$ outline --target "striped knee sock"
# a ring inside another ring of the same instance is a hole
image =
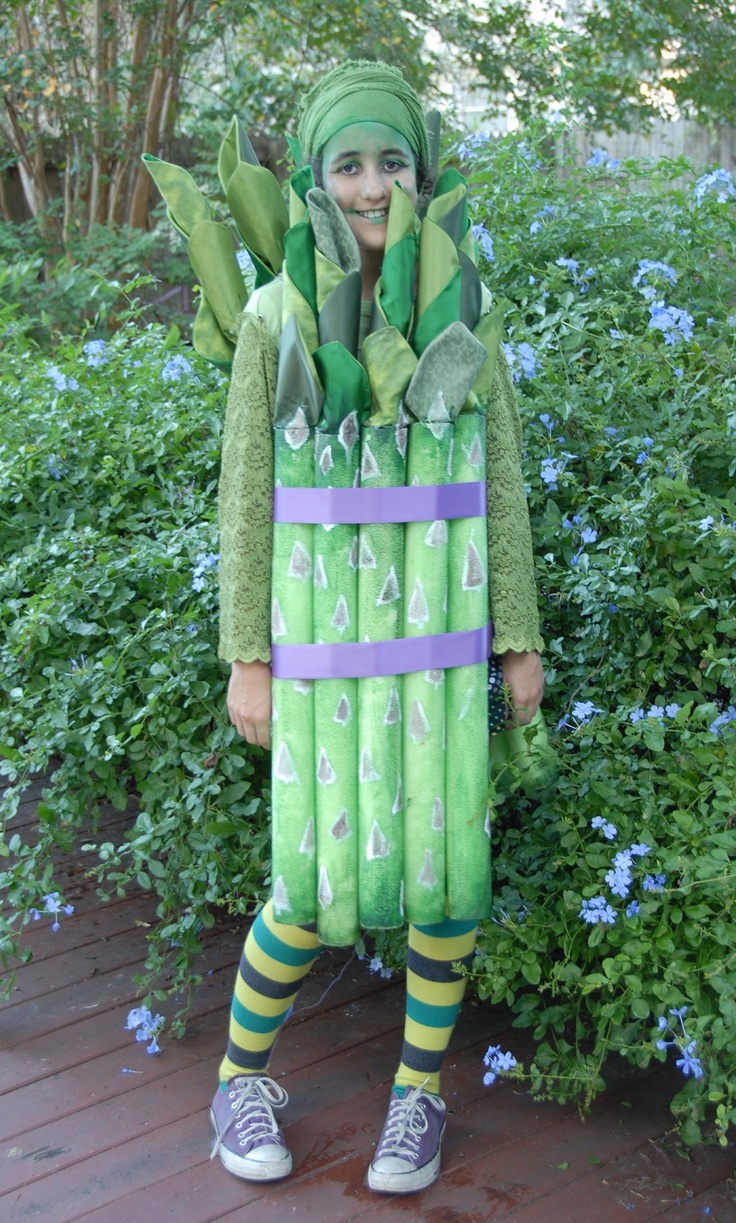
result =
[[[270,900],[257,916],[246,938],[235,986],[231,1010],[227,1053],[220,1066],[220,1079],[222,1083],[239,1074],[266,1070],[276,1037],[303,980],[319,953],[319,941],[314,926],[291,926],[278,923],[274,919],[272,902]]]
[[[452,970],[452,962],[460,961],[469,967],[476,941],[477,923],[447,919],[443,922],[427,926],[409,926],[408,942],[406,1019],[401,1063],[395,1078],[395,1085],[400,1088],[424,1086],[429,1091],[439,1095],[441,1063],[449,1043],[465,990],[466,979]]]

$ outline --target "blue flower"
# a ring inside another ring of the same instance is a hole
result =
[[[643,708],[639,707],[629,712],[629,719],[633,724],[643,719],[645,715]]]
[[[644,843],[634,843],[629,848],[628,853],[634,857],[642,857],[651,852],[651,847]]]
[[[536,358],[532,346],[526,342],[520,342],[517,347],[510,343],[504,342],[501,347],[508,362],[513,381],[518,382],[524,377],[531,379],[536,375]]]
[[[540,469],[540,479],[552,490],[556,490],[558,487],[557,481],[564,471],[565,465],[561,460],[548,457],[541,462]]]
[[[616,340],[619,340],[623,339],[623,336],[619,329],[611,328],[609,331],[610,337]]]
[[[599,829],[607,840],[612,841],[618,836],[618,832],[617,828],[602,816],[595,816],[591,821],[592,828]]]
[[[703,1078],[703,1070],[699,1059],[694,1055],[697,1043],[694,1039],[680,1051],[683,1053],[681,1058],[676,1060],[676,1066],[681,1069],[686,1078],[691,1073],[695,1079]]]
[[[650,275],[654,274],[656,280],[657,276],[663,278],[671,284],[676,284],[678,280],[678,273],[670,266],[662,262],[645,259],[639,262],[638,269],[632,280],[632,286],[636,287],[641,283],[647,284],[648,279]]]
[[[95,368],[106,364],[109,360],[109,353],[104,339],[93,339],[86,342],[83,347],[88,367]]]
[[[133,1008],[128,1014],[125,1026],[127,1030],[136,1030],[136,1041],[141,1043],[149,1041],[151,1042],[146,1051],[150,1054],[157,1054],[160,1050],[157,1040],[164,1026],[164,1018],[161,1014],[153,1015],[147,1007],[143,1006],[138,1008]]]
[[[552,419],[548,413],[542,413],[539,417],[540,422],[544,424],[550,434],[552,433],[554,427],[554,423]]]
[[[380,956],[374,955],[369,964],[369,969],[371,973],[378,973],[383,978],[391,978],[392,974],[392,970],[384,965]]]
[[[670,702],[665,707],[665,714],[669,717],[674,718],[681,708],[679,704],[675,702]]]
[[[188,375],[192,373],[193,369],[189,361],[181,354],[177,352],[163,367],[161,373],[162,379],[166,382],[179,381],[183,375]]]
[[[498,1075],[509,1072],[517,1066],[517,1062],[514,1056],[509,1052],[503,1052],[499,1046],[493,1046],[488,1048],[483,1060],[484,1065],[489,1068],[483,1079],[484,1085],[489,1086],[494,1083]]]
[[[484,257],[489,263],[493,263],[495,258],[492,238],[482,223],[474,226],[472,231],[480,250]]]
[[[724,727],[736,722],[736,706],[730,704],[728,708],[718,715],[710,725],[709,728],[712,734],[720,735]]]
[[[668,307],[662,299],[650,302],[650,315],[649,328],[662,330],[666,345],[674,345],[680,340],[690,340],[693,334],[694,320],[689,313],[676,307]]]
[[[572,716],[581,724],[587,723],[597,713],[602,712],[599,708],[595,707],[592,701],[579,702],[579,701],[574,703],[572,710]]]
[[[197,562],[192,574],[192,587],[195,591],[200,592],[205,589],[206,583],[205,574],[206,570],[217,566],[219,559],[219,554],[211,553],[197,556]]]
[[[56,365],[49,365],[46,370],[46,375],[53,381],[55,386],[58,391],[69,390],[77,390],[79,385],[77,380],[64,374]]]
[[[631,918],[639,914],[640,908],[639,902],[633,899],[627,907],[625,912],[627,917]]]
[[[728,198],[736,193],[732,175],[728,170],[719,166],[717,169],[700,177],[694,185],[694,194],[698,205],[702,204],[705,195],[712,190],[717,191],[717,202],[722,203],[727,202]]]
[[[643,881],[642,886],[645,891],[655,893],[662,892],[666,884],[666,876],[663,874],[658,874],[653,876],[648,874]]]
[[[60,925],[58,918],[61,913],[68,915],[74,914],[74,906],[67,904],[62,904],[59,892],[54,892],[43,896],[43,908],[40,910],[34,907],[29,910],[29,914],[34,921],[38,921],[44,913],[54,917],[54,921],[51,928],[53,932],[58,932]]]
[[[52,478],[58,481],[61,479],[66,469],[59,461],[57,455],[50,455],[47,460],[48,471]]]
[[[578,270],[579,264],[574,258],[559,257],[556,261],[556,265],[567,269],[575,276]]]
[[[585,527],[581,533],[581,541],[585,544],[596,542],[598,535],[597,530],[591,527]]]
[[[587,162],[587,166],[593,168],[603,168],[610,172],[616,170],[620,164],[620,158],[609,158],[608,151],[604,148],[595,148],[592,153]]]
[[[715,520],[712,515],[708,515],[699,521],[699,530],[702,532],[706,532],[715,524]]]
[[[647,712],[647,717],[655,719],[660,719],[664,718],[664,709],[660,706],[652,705]]]
[[[588,900],[583,900],[579,916],[586,922],[590,924],[614,924],[618,912],[611,907],[602,895]]]

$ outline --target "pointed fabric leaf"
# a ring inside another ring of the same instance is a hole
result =
[[[360,270],[361,264],[360,253],[356,239],[336,201],[322,189],[314,187],[307,192],[306,200],[317,249],[328,259],[335,264],[346,274]]]
[[[192,341],[195,348],[204,358],[227,373],[231,371],[235,348],[234,342],[225,335],[206,296],[203,291],[195,318],[192,333]]]
[[[321,345],[333,342],[340,342],[353,356],[357,356],[360,327],[360,310],[362,283],[360,271],[355,271],[341,279],[327,297],[320,310],[318,321],[319,340]]]
[[[396,327],[404,337],[408,334],[413,315],[414,286],[418,248],[417,244],[418,222],[414,205],[399,184],[395,184],[391,196],[387,228],[386,247],[381,270],[381,276],[376,287],[375,300],[387,324]]]
[[[190,235],[197,224],[212,217],[212,213],[208,203],[200,189],[189,173],[181,167],[161,160],[150,154],[143,154],[142,158],[166,204],[168,218],[178,231],[186,237]]]
[[[475,264],[460,247],[458,253],[462,278],[461,285],[460,320],[467,326],[470,331],[474,331],[481,316],[482,302],[482,288],[480,278]]]
[[[238,263],[231,234],[226,225],[212,220],[205,220],[198,223],[191,232],[188,243],[188,252],[190,261],[207,297],[210,306],[225,336],[234,341],[237,337],[238,318],[245,304],[248,295]]]
[[[283,310],[285,319],[295,312],[307,349],[312,352],[318,346],[317,325],[317,288],[315,266],[315,244],[311,226],[305,221],[291,227],[285,235],[285,248]]]
[[[462,284],[458,251],[451,238],[430,219],[425,218],[421,226],[419,241],[419,268],[416,307],[416,321],[414,337],[414,347],[418,354],[424,351],[428,343],[448,325],[459,318]]]
[[[417,419],[426,421],[456,419],[487,357],[485,346],[472,335],[462,323],[454,322],[430,343],[420,359],[406,393],[406,405]]]
[[[309,426],[315,427],[320,416],[324,397],[315,366],[305,346],[296,317],[292,315],[287,321],[282,333],[274,409],[274,424],[283,427],[292,419],[296,410],[302,408]]]
[[[218,157],[218,176],[223,189],[226,193],[229,180],[240,162],[244,161],[256,167],[260,164],[245,130],[238,116],[234,114],[227,132],[220,146]]]
[[[503,332],[504,317],[508,304],[504,299],[495,305],[494,309],[480,320],[474,331],[475,338],[481,342],[486,350],[486,360],[481,367],[473,387],[473,391],[483,408],[489,404],[491,396],[496,362]]]
[[[289,209],[290,225],[294,226],[307,218],[307,207],[306,200],[307,194],[315,185],[314,173],[311,164],[300,168],[291,175],[289,182]]]
[[[399,408],[417,364],[417,358],[409,344],[395,327],[386,327],[365,338],[362,351],[363,362],[368,372],[372,399],[369,421],[370,425],[390,425],[398,420]]]
[[[437,218],[432,213],[432,204],[427,213],[451,239],[458,248],[468,228],[467,201],[467,190],[464,181],[450,197],[457,196],[453,205],[445,210]]]
[[[228,204],[244,243],[270,270],[273,276],[280,271],[284,252],[284,236],[289,226],[288,212],[280,184],[271,171],[262,167],[240,162],[233,172],[226,186],[226,193]]]
[[[356,412],[360,423],[367,417],[370,404],[370,387],[365,369],[340,343],[332,342],[319,348],[314,354],[314,362],[325,392],[319,427],[321,432],[337,433],[342,423],[352,412]]]

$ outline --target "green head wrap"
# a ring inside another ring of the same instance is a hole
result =
[[[350,124],[365,121],[377,122],[388,125],[403,135],[419,160],[426,165],[429,161],[429,140],[423,110],[418,96],[406,82],[399,70],[384,63],[350,59],[329,73],[307,94],[300,112],[298,134],[304,160],[315,157],[335,134]]]

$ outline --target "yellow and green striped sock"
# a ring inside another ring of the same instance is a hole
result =
[[[320,946],[315,926],[291,926],[275,922],[271,900],[256,917],[246,939],[236,981],[231,1010],[227,1051],[219,1070],[221,1084],[239,1074],[263,1071],[267,1069],[273,1045],[302,982],[318,955]]]
[[[446,918],[442,923],[424,926],[409,926],[408,938],[406,1019],[401,1062],[395,1078],[395,1087],[402,1088],[424,1086],[430,1093],[439,1094],[441,1064],[452,1034],[465,990],[466,980],[452,969],[453,962],[460,961],[470,966],[477,937],[477,923]]]

